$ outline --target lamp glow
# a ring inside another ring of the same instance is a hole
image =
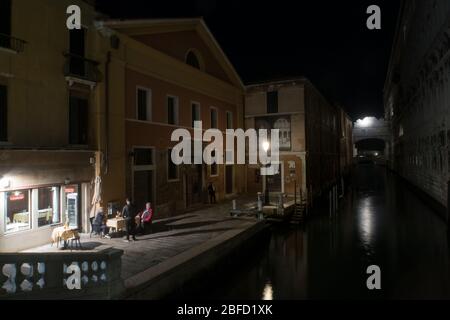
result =
[[[262,147],[265,152],[267,152],[269,149],[270,145],[268,141],[264,141],[262,144]]]
[[[10,186],[10,180],[6,178],[2,178],[1,180],[0,178],[0,188],[4,188],[3,189],[11,187]]]
[[[362,119],[358,119],[357,122],[357,124],[361,127],[367,127],[371,126],[373,121],[372,117],[366,117]]]

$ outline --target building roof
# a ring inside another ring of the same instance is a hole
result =
[[[100,21],[103,25],[110,28],[130,36],[155,34],[160,33],[176,32],[183,31],[192,30],[196,31],[206,44],[213,54],[225,72],[233,83],[243,89],[244,85],[239,75],[207,26],[202,17],[195,17],[193,18],[174,18],[152,19],[135,19],[129,20],[113,19]]]
[[[255,82],[249,83],[246,86],[247,89],[255,87],[263,86],[280,85],[286,85],[296,83],[303,83],[310,82],[306,77],[302,76],[295,76],[293,77],[272,78],[271,79],[263,80]]]

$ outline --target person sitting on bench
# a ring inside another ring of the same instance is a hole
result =
[[[101,236],[106,236],[108,227],[106,225],[105,216],[103,212],[103,208],[99,208],[99,209],[95,218],[92,225],[93,229],[93,231]]]
[[[140,224],[139,226],[142,233],[145,234],[149,233],[151,231],[151,227],[153,215],[153,210],[150,202],[147,202],[146,204],[146,208],[140,217]]]

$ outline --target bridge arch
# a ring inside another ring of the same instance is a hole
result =
[[[355,157],[358,153],[358,146],[361,150],[361,146],[368,142],[369,146],[371,141],[374,146],[377,140],[379,144],[379,148],[382,144],[384,149],[382,151],[385,158],[387,161],[390,157],[391,151],[391,135],[389,123],[382,118],[378,119],[374,117],[367,117],[363,119],[360,119],[353,123],[353,133],[354,155]]]

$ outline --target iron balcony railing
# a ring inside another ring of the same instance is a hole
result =
[[[69,53],[64,53],[65,58],[64,71],[64,75],[67,77],[72,77],[93,82],[100,82],[100,74],[97,67],[99,63],[96,61],[88,59],[84,57]]]
[[[13,37],[10,35],[0,33],[0,47],[9,49],[19,53],[24,51],[24,47],[26,43],[26,41]]]

